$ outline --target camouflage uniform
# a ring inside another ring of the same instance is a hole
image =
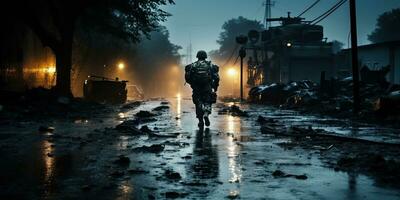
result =
[[[208,117],[211,113],[211,107],[212,103],[216,100],[216,92],[218,88],[219,84],[219,74],[218,76],[219,68],[217,65],[213,65],[210,61],[203,60],[199,60],[185,67],[186,76],[185,76],[186,82],[190,84],[193,91],[192,98],[194,104],[196,108],[196,116],[202,123],[203,117]],[[198,65],[208,65],[212,68],[210,69],[211,75],[211,80],[208,84],[204,84],[200,85],[192,82],[190,75],[191,68],[195,67]]]

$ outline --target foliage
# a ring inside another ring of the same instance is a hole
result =
[[[215,59],[220,61],[228,59],[232,53],[235,48],[236,44],[236,40],[235,40],[237,36],[242,34],[247,36],[248,31],[253,30],[261,31],[263,28],[262,22],[255,20],[250,20],[241,16],[237,18],[231,19],[224,23],[222,27],[222,31],[217,42],[220,46],[219,49],[211,52],[211,57]]]
[[[368,35],[368,38],[371,42],[376,43],[390,41],[400,40],[400,8],[399,8],[386,12],[379,16],[378,20],[377,21],[376,28],[372,33]]]

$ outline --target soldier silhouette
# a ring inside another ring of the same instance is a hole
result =
[[[196,109],[196,116],[199,120],[198,125],[199,128],[204,128],[204,125],[210,126],[209,116],[212,110],[211,107],[213,103],[216,103],[217,96],[216,94],[219,84],[219,77],[218,73],[219,71],[219,67],[211,63],[211,61],[207,61],[207,53],[204,51],[199,51],[196,56],[198,59],[197,61],[185,67],[185,79],[187,83],[189,83],[193,91],[192,98],[194,104]]]

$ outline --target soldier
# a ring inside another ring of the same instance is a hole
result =
[[[210,126],[209,116],[211,113],[211,107],[212,103],[216,103],[216,99],[217,97],[216,93],[219,85],[219,77],[218,73],[219,71],[219,67],[211,63],[211,61],[207,61],[207,53],[204,51],[199,51],[197,54],[198,61],[186,66],[185,69],[185,79],[187,83],[189,83],[193,91],[192,98],[194,104],[196,109],[196,116],[199,121],[198,125],[201,129],[205,127],[203,125]]]

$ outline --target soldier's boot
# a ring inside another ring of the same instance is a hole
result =
[[[208,116],[204,116],[204,120],[205,124],[207,127],[210,126],[209,116],[208,118]]]
[[[198,118],[199,122],[198,121],[198,126],[200,129],[204,128],[204,123],[202,118]]]

